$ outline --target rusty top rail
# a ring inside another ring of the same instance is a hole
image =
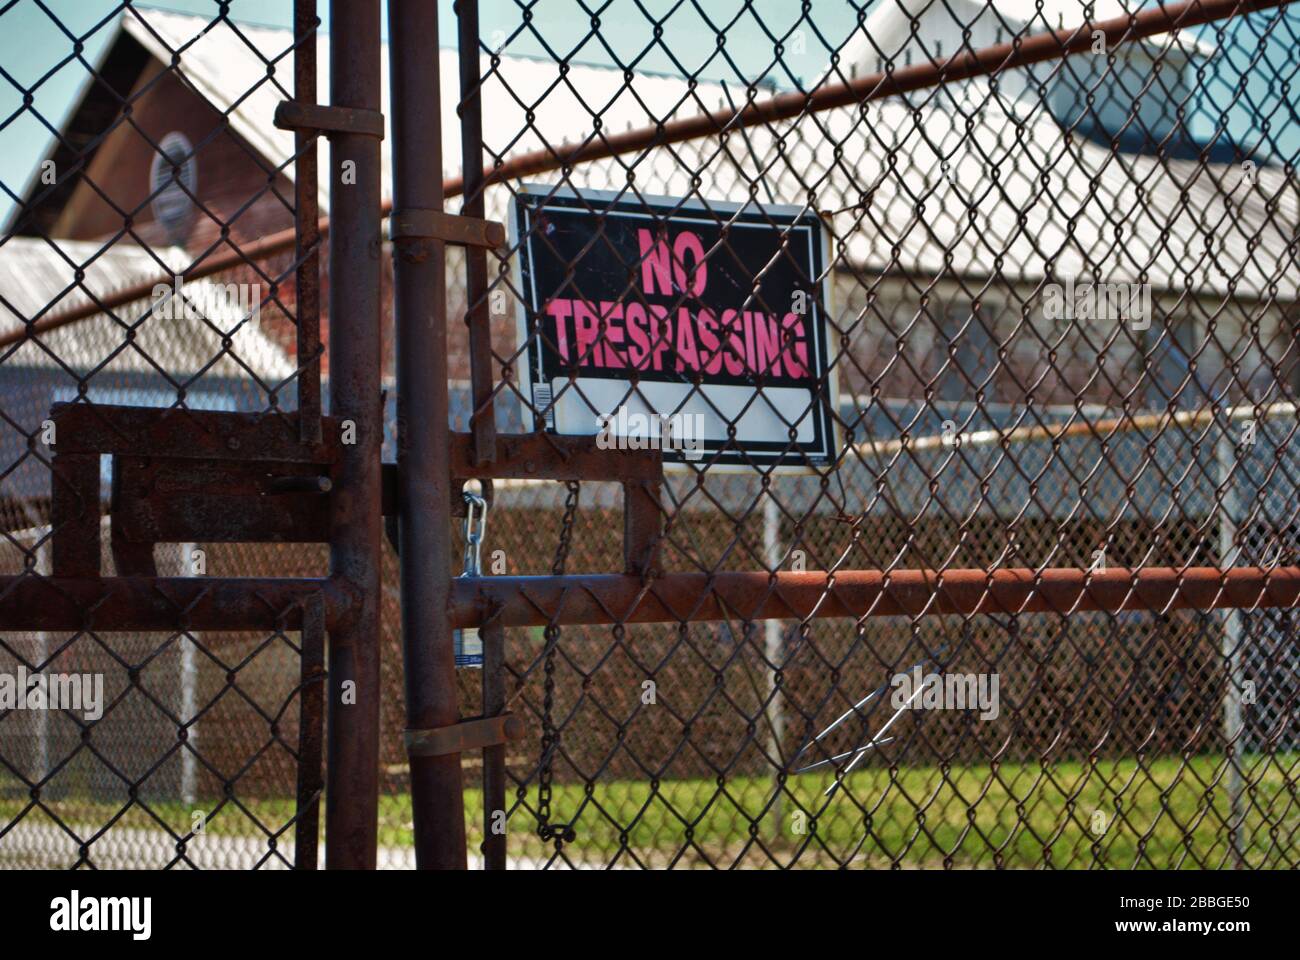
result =
[[[502,626],[537,626],[559,621],[564,624],[669,623],[735,618],[740,620],[852,618],[946,614],[1003,614],[1280,608],[1300,604],[1300,567],[1279,567],[1102,569],[1067,568],[982,570],[978,569],[814,572],[768,572],[670,573],[650,582],[629,575],[585,575],[460,578],[452,583],[452,625],[465,628],[482,622],[486,610],[498,611]]]
[[[98,630],[103,631],[175,631],[179,626],[187,630],[262,631],[278,618],[280,629],[301,629],[306,601],[319,595],[324,600],[325,626],[332,630],[345,625],[355,604],[352,589],[336,578],[174,577],[46,577],[17,575],[0,577],[0,621],[11,629],[42,631]]]

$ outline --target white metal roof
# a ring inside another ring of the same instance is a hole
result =
[[[691,196],[693,175],[702,176],[699,197],[743,202],[757,180],[760,201],[801,204],[815,187],[819,210],[842,210],[833,219],[849,263],[866,271],[998,276],[1032,284],[1050,275],[1151,283],[1157,288],[1243,296],[1265,294],[1273,283],[1284,300],[1296,296],[1296,265],[1286,252],[1300,221],[1300,202],[1281,171],[1261,166],[1249,185],[1235,166],[1117,153],[1081,137],[1070,141],[1042,106],[1027,111],[992,99],[977,109],[955,108],[939,97],[922,94],[871,104],[865,121],[857,108],[843,108],[784,125],[667,147],[634,157],[637,190],[657,194]],[[484,57],[483,109],[485,145],[490,155],[508,156],[589,135],[596,114],[607,132],[716,109],[737,93],[718,84],[699,84],[693,92],[685,79],[635,74],[629,83],[620,70],[572,64],[565,77],[551,61],[503,56],[495,72]],[[123,28],[167,63],[178,49],[182,75],[229,116],[234,130],[292,176],[293,135],[272,126],[274,108],[284,95],[268,75],[269,60],[280,83],[289,86],[292,73],[291,35],[288,30],[240,25],[154,10],[135,9],[123,15]],[[440,49],[444,168],[460,168],[457,52]],[[568,181],[574,186],[616,190],[627,187],[629,157],[580,164]],[[488,216],[505,219],[510,191],[497,186],[488,192]],[[896,17],[922,0],[887,0],[872,17]],[[327,100],[328,42],[319,39],[320,99]],[[1079,0],[1048,0],[1049,13],[1084,10]],[[1097,0],[1096,18],[1124,11],[1120,0]],[[999,0],[998,10],[1012,16],[1028,4]],[[384,191],[390,188],[388,144],[382,151]],[[388,117],[387,48],[383,51],[384,111]],[[322,178],[321,209],[327,209],[327,185]],[[557,173],[531,179],[555,183]]]
[[[880,0],[864,22],[861,32],[846,46],[842,54],[843,63],[873,64],[877,56],[891,57],[902,51],[913,38],[912,20],[928,16],[959,31],[979,23],[1003,30],[1003,40],[1008,41],[1016,34],[1028,35],[1127,16],[1144,8],[1142,0],[947,0],[943,4],[929,0]],[[1212,43],[1193,37],[1189,30],[1153,36],[1146,41],[1147,45],[1190,53],[1195,52],[1204,57],[1213,56],[1218,48]],[[976,47],[986,42],[995,42],[996,37],[980,38],[974,30],[971,42]]]
[[[701,83],[692,95],[682,79],[638,74],[629,85],[620,71],[574,63],[562,78],[559,64],[542,59],[503,56],[498,75],[491,76],[490,58],[482,57],[485,142],[514,154],[590,134],[594,115],[600,116],[604,131],[615,131],[699,112],[702,104],[714,109],[723,92],[718,84]],[[220,110],[228,114],[234,131],[292,177],[293,132],[277,129],[271,121],[277,104],[292,92],[292,33],[285,29],[214,23],[206,17],[135,8],[123,15],[121,27],[163,63],[170,63],[173,53],[179,50],[179,73]],[[439,49],[443,129],[443,165],[446,171],[460,168],[461,150],[456,108],[459,102],[459,60],[455,49]],[[328,103],[329,36],[322,34],[317,38],[318,102]],[[388,46],[381,47],[382,109],[390,131]],[[388,140],[381,152],[384,196],[391,194]],[[328,208],[327,182],[322,170],[321,210]],[[530,128],[524,116],[532,108],[537,115]],[[274,80],[268,72],[268,62],[274,63]]]
[[[874,270],[1001,277],[1033,284],[1046,276],[1092,278],[1107,282],[1148,282],[1158,289],[1248,297],[1269,295],[1273,283],[1279,299],[1293,299],[1298,291],[1294,254],[1288,254],[1300,217],[1300,199],[1283,171],[1260,166],[1249,182],[1237,166],[1118,153],[1085,138],[1065,139],[1057,122],[1040,110],[1026,120],[991,106],[980,112],[968,132],[964,114],[935,107],[925,110],[924,137],[920,136],[908,106],[894,99],[874,107],[865,125],[852,110],[833,111],[824,118],[822,127],[791,150],[789,165],[810,182],[825,174],[822,208],[853,207],[835,216],[835,234],[847,241],[847,260]],[[836,176],[828,140],[841,141],[846,164]],[[770,132],[754,137],[760,156],[776,154]]]
[[[156,314],[138,323],[152,301],[145,299],[114,310],[117,321],[102,313],[46,333],[0,352],[4,369],[37,368],[93,375],[100,384],[116,374],[145,374],[158,376],[161,369],[180,384],[191,378],[246,378],[250,372],[271,386],[292,375],[295,367],[280,348],[264,335],[256,322],[239,323],[237,319],[204,321],[184,318],[165,319]],[[0,245],[0,334],[18,330],[27,322],[87,304],[123,288],[146,282],[169,270],[179,271],[193,259],[180,248],[149,249],[126,242],[103,247],[100,243],[12,236]],[[215,282],[201,279],[184,285],[186,297],[203,298]],[[232,331],[230,351],[222,351],[223,331]],[[134,332],[129,343],[125,328],[133,325]],[[84,278],[78,281],[76,271],[84,271]]]

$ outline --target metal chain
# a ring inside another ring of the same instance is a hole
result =
[[[477,577],[481,575],[481,555],[482,543],[486,533],[488,509],[488,503],[484,497],[465,491],[463,495],[466,511],[463,530],[465,542],[462,577]]]
[[[545,628],[544,675],[541,750],[538,779],[538,833],[542,840],[556,839],[558,845],[564,842],[572,842],[576,835],[571,825],[551,826],[550,821],[554,754],[560,743],[560,734],[554,725],[553,716],[555,684],[555,656],[561,633],[559,625],[553,621]],[[551,570],[553,575],[562,576],[565,572],[579,500],[580,484],[576,481],[567,481],[565,505],[557,548]]]

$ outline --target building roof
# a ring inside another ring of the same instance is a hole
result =
[[[901,52],[914,38],[911,23],[926,15],[932,17],[944,25],[953,27],[955,33],[981,22],[992,30],[1001,27],[1002,41],[1008,41],[1016,34],[1026,35],[1095,23],[1136,13],[1144,6],[1140,0],[948,0],[941,4],[926,0],[880,0],[866,19],[861,30],[842,52],[843,62],[874,63],[876,56],[891,57]],[[1218,51],[1216,45],[1193,36],[1191,30],[1155,35],[1143,42],[1146,47],[1211,57]],[[997,36],[980,39],[977,31],[973,31],[972,45],[978,47],[982,42],[997,41]]]
[[[141,374],[159,379],[162,370],[177,383],[201,392],[204,382],[253,376],[272,387],[292,375],[296,367],[255,321],[241,323],[237,317],[209,316],[209,321],[184,318],[164,319],[156,313],[141,321],[151,302],[143,299],[114,310],[112,317],[100,313],[0,350],[3,369],[35,368],[93,377],[92,382],[104,386],[120,375],[130,380]],[[146,248],[127,242],[106,246],[96,242],[11,237],[0,244],[0,335],[21,329],[24,323],[84,305],[124,288],[146,282],[169,270],[178,272],[193,259],[179,248]],[[219,279],[185,283],[186,297],[207,298]],[[222,338],[228,332],[232,341],[228,350],[223,349]],[[128,343],[126,328],[134,330]]]
[[[620,130],[714,107],[722,92],[718,84],[700,83],[694,96],[688,93],[684,79],[638,74],[629,85],[620,71],[577,63],[570,63],[563,78],[556,62],[534,58],[504,56],[495,82],[489,57],[483,56],[480,68],[485,76],[483,117],[495,132],[511,131],[509,138],[494,138],[514,154],[590,134],[592,119],[598,113],[605,130]],[[179,54],[179,73],[203,96],[229,117],[235,132],[293,178],[294,133],[276,128],[271,121],[278,103],[292,94],[292,33],[286,29],[211,22],[209,18],[145,9],[133,9],[122,16],[121,29],[165,64]],[[440,48],[444,169],[460,167],[461,148],[456,109],[459,102],[459,58],[455,49]],[[386,199],[391,194],[390,157],[391,121],[387,43],[381,48],[382,106],[388,132],[382,155],[382,188]],[[317,37],[318,102],[328,102],[329,37],[323,33]],[[328,208],[328,184],[322,172],[320,209]],[[523,114],[533,108],[537,116],[530,127]]]
[[[835,234],[847,241],[846,259],[874,271],[1003,278],[1032,285],[1046,278],[1094,278],[1107,282],[1148,282],[1157,290],[1294,300],[1298,289],[1293,238],[1300,219],[1300,199],[1283,170],[1259,166],[1248,183],[1240,166],[1117,153],[1085,137],[1067,138],[1054,119],[1041,112],[1025,119],[989,105],[968,129],[966,114],[934,107],[925,112],[924,137],[915,130],[912,110],[897,100],[875,107],[865,125],[849,110],[834,111],[822,121],[827,136],[801,140],[789,161],[810,182],[820,175],[839,184],[825,192],[836,205]],[[837,179],[827,139],[842,142],[842,156],[855,158],[851,169]],[[770,133],[758,132],[759,157],[776,154]]]
[[[295,365],[257,319],[241,322],[230,310],[207,309],[208,319],[165,318],[159,309],[144,317],[153,299],[136,301],[0,348],[0,462],[9,465],[0,478],[0,499],[48,494],[52,480],[48,466],[32,450],[29,442],[56,403],[85,399],[98,403],[170,407],[183,399],[190,409],[266,410],[270,391],[290,391],[282,405],[291,406]],[[92,302],[122,288],[150,282],[166,271],[180,271],[192,258],[181,248],[146,248],[133,244],[8,237],[0,245],[0,335],[21,331],[23,324]],[[210,296],[220,279],[186,282],[182,292],[194,302]]]
[[[1116,152],[1086,137],[1068,138],[1046,110],[1022,111],[993,99],[970,111],[923,93],[871,104],[864,122],[857,108],[842,108],[809,120],[734,134],[724,146],[716,138],[657,149],[636,159],[636,188],[647,193],[687,196],[697,170],[704,178],[698,194],[706,199],[745,201],[757,179],[760,202],[803,202],[814,185],[820,209],[840,210],[833,221],[854,267],[880,272],[990,274],[1024,284],[1069,275],[1218,295],[1261,296],[1279,282],[1281,299],[1295,297],[1294,261],[1286,252],[1300,219],[1300,206],[1282,171],[1260,165],[1252,186],[1234,165]],[[573,63],[564,76],[555,62],[502,55],[496,70],[483,58],[484,140],[489,155],[508,156],[589,135],[595,115],[609,132],[715,109],[737,94],[720,83],[691,86],[683,78],[637,75],[627,82],[622,71]],[[135,8],[122,16],[121,29],[165,63],[177,52],[180,74],[230,118],[231,128],[292,177],[293,134],[273,127],[271,119],[293,69],[290,31]],[[444,167],[460,166],[458,57],[454,50],[442,49],[441,62]],[[618,190],[627,186],[627,157],[580,165],[569,180],[574,185]],[[898,19],[921,0],[892,0],[879,6],[867,23]],[[510,191],[499,186],[488,192],[489,217],[507,217]],[[319,37],[320,100],[327,100],[328,42]],[[1084,14],[1078,0],[1049,0],[1048,15]],[[1120,0],[1098,0],[1095,17],[1124,11]],[[1025,15],[1024,3],[1001,2],[996,9],[1008,17]],[[388,117],[387,49],[383,49],[383,110]],[[383,149],[383,187],[390,190],[389,149]],[[328,189],[322,178],[321,207],[327,209]],[[558,173],[532,178],[557,183]]]

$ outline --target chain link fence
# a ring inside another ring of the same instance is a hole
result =
[[[316,801],[320,794],[322,637],[300,629],[308,599],[288,603],[249,584],[247,622],[198,629],[217,577],[316,576],[326,564],[322,549],[150,538],[149,523],[163,517],[164,500],[225,482],[218,460],[166,460],[158,455],[195,456],[215,440],[232,452],[270,433],[297,436],[299,396],[319,396],[318,352],[300,352],[302,302],[318,295],[314,276],[298,287],[296,271],[317,254],[293,251],[295,150],[269,152],[241,123],[239,103],[292,99],[294,50],[316,42],[313,32],[247,31],[224,11],[186,19],[127,4],[101,10],[18,2],[0,9],[5,110],[0,136],[15,155],[27,139],[50,142],[23,179],[3,182],[7,214],[0,254],[0,518],[4,519],[0,564],[7,606],[0,650],[0,867],[282,867],[316,862]],[[258,77],[213,96],[196,65],[222,33],[245,50]],[[113,610],[125,591],[117,578],[78,592],[68,578],[152,577],[136,599],[157,605],[153,630],[122,629],[142,614]],[[13,629],[52,611],[64,612],[56,630]],[[260,240],[287,229],[289,248],[267,255]],[[182,510],[197,528],[221,525]],[[297,832],[312,839],[295,859]],[[23,55],[20,37],[42,56]],[[124,407],[147,415],[123,420]]]
[[[607,217],[619,208],[673,233],[689,215],[708,222],[703,262],[740,289],[725,305],[784,316],[772,270],[793,244],[781,206],[820,220],[828,236],[829,261],[805,286],[825,317],[841,455],[792,477],[761,463],[739,476],[708,455],[665,478],[661,572],[702,572],[707,594],[724,571],[1128,569],[1287,565],[1295,558],[1295,256],[1294,101],[1287,95],[1296,22],[1288,8],[1169,31],[1201,6],[1169,7],[1167,28],[1136,35],[1138,4],[887,3],[864,4],[844,31],[829,4],[792,8],[628,5],[616,27],[606,6],[550,23],[521,3],[510,28],[482,41],[481,102],[488,216],[506,220],[541,193],[536,219],[521,219],[485,299],[496,295],[496,415],[597,424],[619,404],[665,415],[717,405],[708,377],[707,326],[700,313],[721,308],[687,277],[665,297],[648,297],[647,246],[629,248]],[[1286,866],[1294,864],[1295,636],[1292,610],[1115,610],[757,621],[734,609],[719,622],[694,622],[692,598],[646,588],[680,613],[676,622],[642,625],[606,609],[611,627],[564,626],[562,608],[588,586],[579,580],[541,613],[551,626],[506,631],[512,702],[538,732],[510,751],[510,846],[525,862],[561,866]],[[620,563],[619,491],[585,483],[571,529],[561,524],[564,485],[498,484],[486,545],[512,575],[552,572],[541,538],[569,542],[567,572],[615,571]],[[700,323],[697,367],[677,326],[663,334],[683,387],[666,406],[654,377],[653,343],[614,400],[594,394],[581,324],[547,312],[556,299],[587,303],[600,324],[588,347],[637,365],[632,304],[667,303]],[[997,688],[980,705],[897,695],[905,679],[925,675]],[[735,251],[744,207],[782,239],[766,262]],[[573,360],[537,388],[525,333]],[[545,213],[576,193],[588,215],[577,239]],[[798,410],[769,426],[797,461]],[[1044,60],[1013,66],[1028,37],[1052,31]],[[552,248],[563,269],[519,274],[534,249]],[[758,397],[779,383],[777,362],[749,378]],[[986,75],[961,75],[965,60],[991,48]],[[745,415],[712,411],[733,436]],[[672,75],[644,76],[643,65],[667,60]],[[584,63],[599,45],[611,66]],[[619,274],[616,297],[600,271]]]
[[[986,2],[613,4],[501,4],[476,37],[477,76],[461,84],[457,50],[441,48],[444,156],[481,155],[484,178],[443,173],[448,192],[513,230],[496,252],[446,251],[451,429],[521,435],[555,423],[591,435],[616,411],[703,415],[709,439],[700,458],[667,457],[655,559],[639,582],[672,613],[643,623],[586,577],[624,569],[624,491],[613,481],[496,480],[482,548],[484,578],[573,574],[557,594],[518,591],[534,623],[505,629],[506,701],[528,732],[506,748],[506,848],[509,867],[1295,867],[1296,613],[1258,592],[1232,609],[1059,600],[1040,579],[1022,607],[947,614],[937,604],[883,617],[884,600],[848,615],[726,604],[720,576],[758,570],[775,605],[796,573],[828,573],[823,605],[852,571],[984,571],[1044,571],[1123,572],[1137,598],[1144,572],[1242,568],[1276,574],[1296,566],[1296,157],[1300,136],[1291,89],[1300,21],[1288,5]],[[316,171],[316,137],[272,124],[279,101],[309,102],[328,66],[325,34],[277,6],[282,28],[245,24],[238,3],[195,17],[129,4],[78,20],[20,1],[0,18],[59,36],[64,53],[24,76],[3,65],[12,106],[0,138],[36,120],[54,144],[27,182],[3,184],[13,206],[0,248],[0,467],[5,591],[58,579],[59,442],[45,436],[54,405],[152,407],[204,431],[193,411],[249,415],[240,429],[301,431],[329,409],[329,345],[319,333],[329,286],[312,232],[331,185]],[[327,544],[245,536],[150,546],[158,576],[194,579],[196,592],[166,596],[170,629],[139,633],[95,627],[95,595],[67,595],[85,628],[0,633],[0,677],[24,671],[102,676],[104,713],[0,708],[0,866],[313,866],[323,720],[323,631],[302,628],[315,600],[268,593],[268,578],[323,578],[330,570]],[[383,544],[379,866],[413,866],[397,555]],[[98,574],[139,574],[111,528],[133,495],[115,490],[120,455],[93,465]],[[699,317],[719,304],[694,288],[700,270],[731,284],[724,306],[778,319],[765,358]],[[821,326],[822,364],[801,363],[811,403],[792,409],[776,366],[800,355],[783,322],[790,313]],[[208,579],[250,578],[241,629],[191,628]],[[390,245],[383,246],[384,460],[395,459]],[[463,755],[471,866],[492,830],[479,755]],[[87,80],[64,120],[42,108],[41,87],[59,70]],[[708,240],[689,264],[652,246],[690,217]],[[490,330],[490,405],[476,389],[471,322]],[[832,422],[830,456],[808,455],[802,431],[820,404]],[[457,670],[462,715],[482,714],[481,667]],[[746,406],[725,406],[707,370],[733,364]],[[630,304],[674,318],[634,348]],[[158,475],[141,499],[231,479]],[[823,255],[794,260],[792,223],[825,236]],[[198,310],[175,316],[153,287],[177,279]],[[613,213],[643,220],[652,247],[628,248]],[[745,221],[772,246],[760,261],[738,239]],[[585,326],[547,310],[560,299],[588,310]],[[702,576],[694,597],[663,586],[686,573]],[[534,350],[566,358],[543,378]],[[594,356],[617,387],[593,390]],[[579,230],[559,228],[561,207],[582,217]],[[575,625],[574,604],[605,608]]]

